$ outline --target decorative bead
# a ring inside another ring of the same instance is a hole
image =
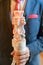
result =
[[[18,3],[20,3],[20,0],[14,0]]]
[[[20,4],[16,3],[15,8],[15,10],[20,10]]]

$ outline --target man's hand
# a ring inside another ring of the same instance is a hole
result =
[[[28,48],[26,48],[26,51],[22,53],[16,51],[12,51],[11,55],[13,55],[14,60],[17,64],[18,65],[25,65],[27,61],[28,61],[30,56],[30,52]]]

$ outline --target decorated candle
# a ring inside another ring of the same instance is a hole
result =
[[[12,21],[13,29],[12,30],[13,34],[12,45],[15,51],[23,53],[21,52],[24,52],[26,49],[26,45],[25,32],[24,25],[26,24],[25,21],[25,17],[23,16],[24,12],[23,5],[24,7],[24,1],[22,0],[14,0],[12,1],[16,4],[13,6],[14,8],[11,7],[11,11]],[[14,59],[11,65],[14,65],[15,64]],[[12,5],[12,4],[11,3],[11,5]],[[13,9],[13,10],[12,11],[12,9]]]

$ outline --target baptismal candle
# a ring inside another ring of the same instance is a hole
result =
[[[25,21],[25,17],[23,16],[24,12],[23,8],[24,4],[24,0],[13,0],[15,3],[15,5],[13,9],[12,17],[12,21],[13,29],[12,28],[13,34],[12,45],[15,51],[23,53],[26,49],[26,45],[25,32],[24,25],[26,24]],[[14,65],[15,63],[15,61],[13,60],[11,65]],[[11,5],[12,5],[12,4],[11,3]],[[12,12],[12,11],[11,10],[11,12]]]

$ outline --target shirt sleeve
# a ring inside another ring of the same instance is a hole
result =
[[[25,27],[26,33],[26,42],[27,46],[30,50],[30,57],[29,62],[31,62],[31,61],[34,57],[35,56],[41,52],[43,52],[43,37],[41,37],[37,38],[39,32],[41,19],[40,20],[41,14],[41,13],[40,11],[37,18],[32,18],[33,15],[28,18],[27,17],[28,13],[30,15],[31,13],[30,9],[29,12],[28,12],[27,7],[29,10],[30,6],[29,8],[30,4],[29,5],[27,4],[25,12],[26,14],[26,23],[27,23]],[[41,8],[43,12],[43,0],[38,0],[40,1],[39,6],[41,3]],[[31,3],[31,2],[30,1],[30,3]],[[32,8],[31,9],[32,11]],[[37,7],[37,9],[38,9],[38,8]],[[36,13],[36,10],[35,11]]]
[[[29,62],[33,59],[33,57],[43,51],[43,42],[40,42],[40,38],[39,40],[37,37],[39,31],[40,25],[40,20],[37,19],[39,18],[32,18],[34,19],[29,19],[27,20],[26,33],[27,45],[27,46],[30,50],[30,55],[31,53],[30,57],[30,61]],[[43,39],[43,38],[42,37],[42,39]]]

